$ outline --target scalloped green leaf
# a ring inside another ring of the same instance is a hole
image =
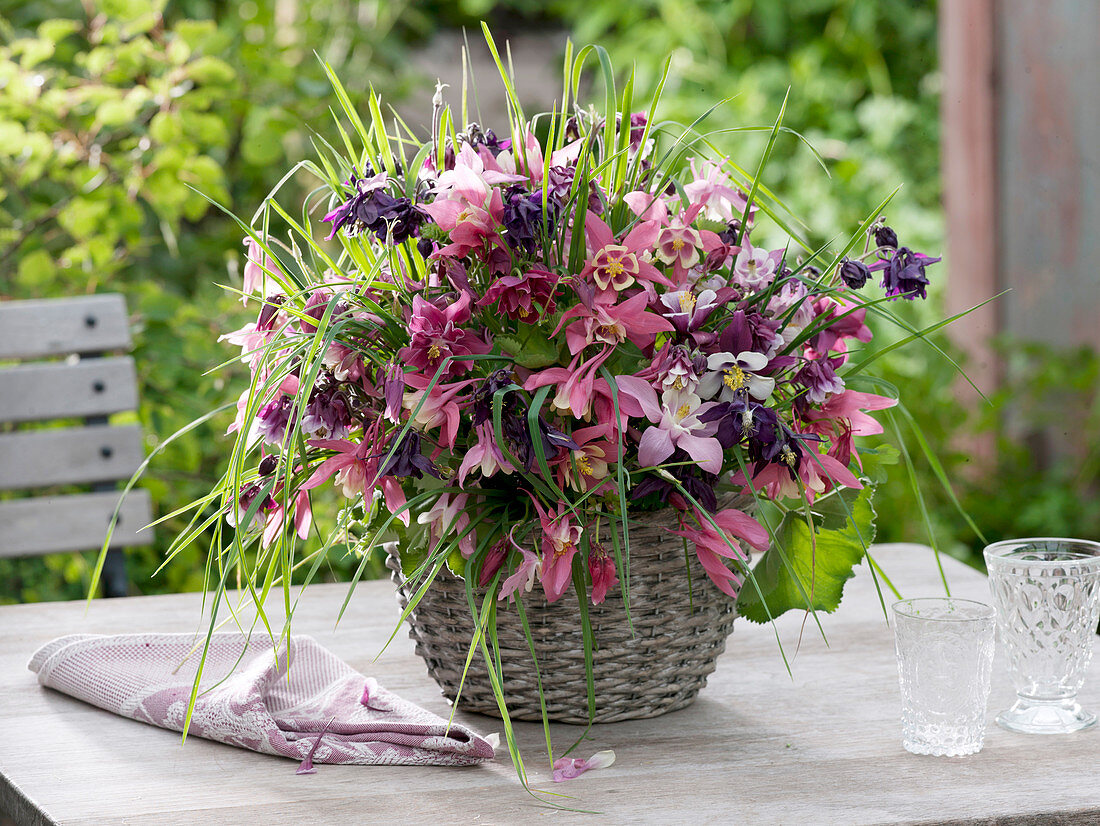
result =
[[[845,582],[854,575],[854,567],[862,561],[866,548],[873,540],[875,515],[871,502],[873,488],[867,486],[851,504],[852,519],[844,528],[830,530],[816,524],[812,543],[809,527],[801,510],[791,510],[785,517],[770,548],[755,566],[752,572],[760,591],[750,585],[743,586],[737,605],[740,615],[753,622],[762,623],[793,609],[833,612],[840,603]]]

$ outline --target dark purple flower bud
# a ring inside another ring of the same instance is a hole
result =
[[[259,464],[258,469],[258,473],[262,476],[270,476],[275,470],[278,464],[278,457],[274,455],[268,455],[263,458]]]
[[[277,294],[266,297],[259,313],[256,329],[260,331],[269,331],[274,328],[278,311],[286,301],[286,297],[280,294]]]
[[[925,273],[925,267],[941,260],[913,252],[905,247],[896,250],[894,255],[884,268],[882,285],[888,297],[893,298],[901,297],[910,300],[917,298],[926,298],[926,288],[929,282]]]
[[[257,415],[258,431],[266,444],[281,444],[285,437],[286,428],[293,411],[293,398],[281,393],[278,398],[264,405]]]
[[[844,284],[851,289],[857,290],[862,288],[870,278],[871,272],[867,265],[861,261],[844,258],[838,269],[840,277]]]
[[[895,249],[898,247],[898,238],[895,231],[885,224],[880,224],[875,227],[874,232],[875,241],[877,246]]]
[[[409,428],[405,437],[379,472],[379,476],[409,477],[420,479],[425,472],[436,478],[442,478],[442,474],[430,460],[421,453],[421,434]]]
[[[417,243],[417,249],[423,258],[427,258],[431,255],[435,248],[435,243],[430,239],[421,237]]]
[[[740,237],[741,229],[741,221],[735,219],[728,223],[726,228],[717,234],[722,242],[728,245],[733,245],[737,243]]]
[[[630,118],[630,142],[631,148],[637,149],[641,144],[647,122],[647,118],[645,113],[633,113]]]

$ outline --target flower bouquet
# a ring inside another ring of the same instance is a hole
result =
[[[237,404],[230,468],[205,502],[218,502],[234,532],[227,543],[223,520],[198,513],[179,545],[211,529],[221,573],[217,597],[235,577],[258,599],[302,568],[308,583],[333,547],[344,546],[364,560],[384,544],[420,649],[451,698],[500,715],[585,722],[655,714],[690,703],[721,652],[735,613],[761,623],[790,609],[831,611],[874,535],[870,494],[891,451],[857,446],[855,438],[884,432],[871,413],[896,404],[867,373],[860,352],[875,318],[912,328],[889,312],[892,300],[924,298],[931,258],[902,246],[877,209],[846,241],[815,248],[761,180],[783,122],[761,129],[768,143],[753,175],[725,156],[699,121],[689,126],[657,120],[662,82],[645,109],[635,105],[632,78],[619,93],[604,51],[590,47],[567,57],[563,98],[547,113],[527,118],[502,67],[510,122],[482,128],[451,110],[438,92],[426,141],[368,96],[365,122],[330,70],[341,109],[339,148],[319,144],[318,159],[296,166],[320,181],[296,216],[271,195],[249,223],[242,296],[260,299],[256,319],[228,336],[252,374]],[[318,494],[334,485],[341,495],[315,551],[303,552]],[[579,77],[588,58],[598,59],[606,92],[603,109],[578,104]]]

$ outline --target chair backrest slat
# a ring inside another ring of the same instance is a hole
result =
[[[23,422],[48,420],[60,418],[98,416],[135,409],[138,401],[134,363],[130,356],[82,359],[74,363],[56,362],[23,364],[0,369],[0,422]]]
[[[144,458],[141,427],[137,425],[105,426],[107,425],[14,432],[0,435],[0,490],[16,490],[64,484],[83,484],[114,481],[128,478],[139,466]]]
[[[46,496],[0,502],[0,557],[92,550],[102,547],[109,522],[121,495],[117,490],[98,493]],[[112,534],[111,548],[149,544],[153,530],[140,530],[150,522],[151,501],[147,490],[133,490],[123,503],[118,524]]]
[[[115,293],[68,298],[0,303],[0,359],[29,359],[130,349],[131,341],[124,297]]]
[[[0,501],[0,558],[100,549],[121,494],[119,482],[129,479],[143,459],[141,426],[109,424],[108,415],[138,409],[135,363],[128,355],[112,355],[132,348],[124,296],[104,294],[83,297],[0,303],[0,364],[0,397],[0,454],[0,491],[18,491]],[[151,498],[144,490],[133,490],[125,499],[110,544],[112,549],[153,542],[153,529],[140,530],[152,521]],[[107,595],[121,595],[128,589],[120,551],[110,551],[102,574]],[[65,485],[84,485],[87,493],[61,493],[56,488]],[[66,419],[81,419],[80,426],[56,426]]]

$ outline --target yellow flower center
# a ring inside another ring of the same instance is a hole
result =
[[[677,418],[681,420],[689,415],[690,411],[689,405],[685,403],[678,409],[677,414]]]
[[[555,558],[560,557],[575,549],[574,543],[570,542],[556,542],[554,554]]]
[[[683,239],[679,238],[675,238],[672,242],[672,249],[677,252],[678,252],[684,247],[684,243]]]
[[[689,313],[693,311],[697,302],[696,298],[690,291],[685,291],[680,296],[679,303],[682,312]]]
[[[687,384],[683,376],[677,376],[673,382],[673,387],[678,390],[684,389],[687,385]]]
[[[431,360],[438,360],[441,356],[441,351],[437,344],[432,344],[428,351],[428,355]]]
[[[784,462],[793,468],[798,457],[790,447],[785,445],[782,449],[781,453],[781,457]]]
[[[724,383],[730,390],[737,391],[743,389],[746,383],[746,374],[739,366],[733,365],[724,371]]]
[[[526,318],[530,315],[527,309],[522,306],[518,308],[518,313],[521,318]]]
[[[593,476],[593,471],[589,460],[587,456],[582,454],[576,458],[576,465],[581,474],[588,476]]]
[[[612,278],[614,278],[620,275],[624,272],[624,267],[620,259],[610,259],[606,267],[607,274]]]

